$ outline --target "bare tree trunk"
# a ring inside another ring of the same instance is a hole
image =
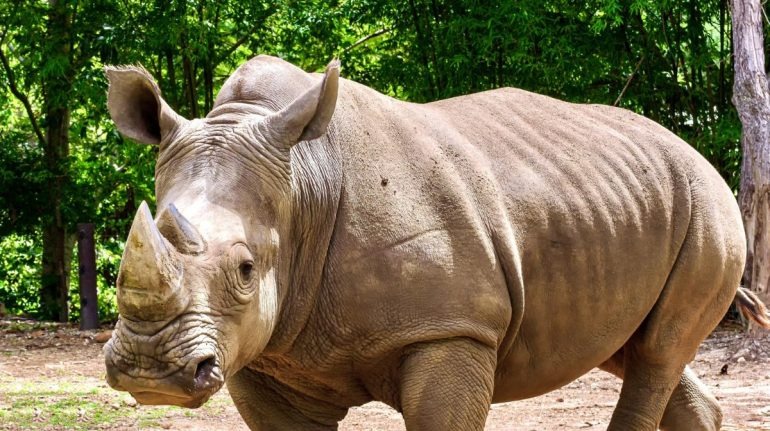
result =
[[[719,17],[719,76],[718,80],[719,84],[718,109],[720,116],[725,112],[726,97],[725,72],[726,55],[725,54],[725,31],[726,27],[725,23],[726,19],[725,17],[726,13],[726,2],[720,0]]]
[[[168,87],[170,90],[170,97],[166,100],[173,106],[179,106],[179,100],[177,94],[177,90],[176,75],[175,71],[173,55],[169,48],[165,53],[167,69],[167,73]]]
[[[192,118],[198,118],[198,102],[196,90],[197,86],[194,67],[188,51],[187,33],[182,35],[181,45],[182,49],[182,59],[184,83],[184,93],[189,109],[189,113]]]
[[[420,18],[414,0],[410,0],[409,2],[412,14],[413,21],[418,49],[420,52],[424,67],[428,85],[431,93],[430,98],[436,100],[438,96],[440,89],[435,86],[430,67],[430,63],[427,54],[428,44],[421,30]]]
[[[70,261],[74,242],[72,236],[67,230],[67,224],[62,212],[64,188],[68,181],[69,133],[70,119],[69,100],[74,74],[71,55],[71,34],[72,14],[65,0],[49,0],[48,21],[46,31],[46,61],[58,62],[60,69],[47,72],[43,77],[46,139],[44,149],[47,170],[52,177],[48,191],[49,213],[44,220],[42,265],[40,301],[42,318],[68,321],[68,300]]]
[[[765,70],[765,58],[763,46],[762,7],[759,0],[732,0],[732,10],[734,61],[735,71],[733,93],[733,103],[737,108],[743,128],[741,142],[743,154],[739,200],[747,237],[748,249],[747,263],[744,274],[744,284],[762,298],[767,303],[770,298],[768,294],[768,285],[770,281],[770,237],[768,233],[770,217],[770,92],[768,88],[768,80]]]

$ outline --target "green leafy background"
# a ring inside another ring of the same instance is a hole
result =
[[[8,59],[11,72],[0,70],[0,300],[10,312],[37,315],[41,260],[41,227],[50,220],[48,189],[57,176],[63,177],[62,215],[71,233],[78,222],[96,223],[100,316],[107,320],[115,318],[114,287],[122,247],[132,217],[142,199],[153,205],[153,176],[155,149],[124,140],[115,130],[104,105],[107,85],[101,69],[106,64],[142,64],[156,77],[168,103],[187,118],[206,115],[221,84],[237,66],[259,52],[279,56],[308,71],[320,71],[332,57],[342,58],[344,76],[400,99],[423,102],[504,86],[514,86],[577,102],[616,104],[654,119],[684,138],[712,163],[735,190],[738,186],[740,158],[740,123],[729,99],[732,85],[730,18],[726,2],[719,0],[647,1],[593,0],[578,2],[559,0],[484,1],[478,0],[337,1],[295,0],[285,2],[177,0],[65,1],[71,18],[69,49],[66,53],[51,50],[45,33],[49,2],[22,0],[0,0],[0,47]],[[29,100],[38,122],[45,126],[44,98],[46,77],[65,75],[73,89],[66,94],[48,95],[70,107],[70,151],[54,172],[45,162],[45,155],[22,104],[11,92],[11,78]],[[77,270],[71,271],[70,319],[78,319]],[[77,268],[75,252],[72,268]]]

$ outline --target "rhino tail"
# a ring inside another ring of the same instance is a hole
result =
[[[752,291],[740,286],[736,294],[735,301],[741,314],[745,317],[753,321],[764,329],[770,329],[770,315],[763,301]]]

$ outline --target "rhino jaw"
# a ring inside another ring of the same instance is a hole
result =
[[[173,316],[180,306],[177,293],[180,289],[184,273],[184,269],[181,257],[171,244],[165,239],[154,222],[147,204],[143,200],[134,219],[129,233],[121,263],[117,283],[117,299],[120,314],[132,320],[153,321]]]

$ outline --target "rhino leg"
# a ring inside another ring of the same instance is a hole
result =
[[[681,431],[692,430],[717,431],[721,428],[722,412],[715,398],[688,366],[684,372],[666,407],[660,428],[665,431]]]
[[[278,382],[269,376],[244,368],[227,381],[228,390],[240,415],[251,430],[268,431],[329,431],[338,429],[338,421],[342,420],[347,413],[347,409],[331,405],[322,401],[310,399]]]
[[[731,193],[715,192],[724,189],[720,181],[711,177],[703,177],[696,181],[690,181],[691,208],[688,228],[676,260],[657,301],[641,325],[623,347],[623,385],[618,403],[609,426],[609,430],[655,430],[662,421],[664,429],[710,429],[720,420],[714,401],[701,388],[691,371],[685,371],[685,367],[695,355],[700,344],[720,321],[733,299],[743,271],[746,245],[739,214]],[[706,428],[690,426],[705,415]],[[692,402],[700,407],[683,407]]]
[[[493,348],[467,338],[456,338],[415,344],[409,347],[401,366],[400,404],[407,430],[412,431],[444,431],[459,430],[466,431],[483,430],[490,406],[493,391],[496,354]]]
[[[626,363],[630,366],[624,370],[624,380],[619,399],[611,419],[608,431],[652,431],[657,430],[668,401],[677,384],[677,375],[681,374],[683,368],[671,366],[663,367],[653,367],[635,361],[631,362],[626,359]]]
[[[660,429],[666,431],[683,431],[692,430],[717,431],[721,428],[722,412],[715,398],[689,367],[686,367],[667,404],[660,425]],[[622,379],[624,375],[623,364],[623,355],[622,350],[598,368],[611,373]]]

